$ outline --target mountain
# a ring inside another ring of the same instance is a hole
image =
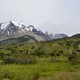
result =
[[[73,35],[70,37],[80,37],[80,33],[78,34]]]
[[[67,35],[62,33],[63,34],[55,34],[53,38],[54,39],[59,39],[69,37]]]
[[[49,36],[52,41],[54,38],[52,33],[50,33]]]
[[[0,23],[0,41],[2,41],[2,40],[15,39],[15,38],[18,38],[23,36],[28,36],[29,39],[31,38],[32,39],[36,41],[46,41],[46,40],[50,40],[49,36],[44,33],[42,31],[34,27],[33,25],[29,25],[25,23],[24,22],[16,21],[14,20],[15,21],[3,22],[3,23]],[[30,37],[33,37],[33,38]],[[33,39],[34,38],[34,39]]]

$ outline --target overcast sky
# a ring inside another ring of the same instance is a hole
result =
[[[17,20],[26,22],[26,23],[34,25],[36,27],[37,27],[43,31],[48,31],[50,33],[54,33],[52,34],[59,33],[64,33],[70,35],[77,33],[79,33],[80,31],[80,0],[0,0],[0,22],[4,22],[12,20]]]

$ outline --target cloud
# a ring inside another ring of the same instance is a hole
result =
[[[80,19],[80,0],[0,0],[0,22],[14,20],[18,20],[26,22],[35,26],[36,27],[38,27],[44,31],[49,30],[47,31],[54,33],[52,34],[57,33],[64,32],[70,34],[72,34],[76,32],[76,33],[79,32],[80,27],[79,29],[80,23],[79,25],[80,21],[79,23]],[[67,30],[65,30],[66,28],[67,26]],[[42,26],[39,25],[44,25]],[[73,32],[72,30],[73,27]]]

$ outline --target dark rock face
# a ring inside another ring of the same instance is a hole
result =
[[[46,40],[50,40],[50,37],[41,31],[40,30],[36,30],[34,27],[32,31],[36,34],[40,36],[46,37],[45,38]]]
[[[17,28],[10,20],[10,23],[7,28],[7,30],[9,33],[7,34],[10,34],[18,30],[18,26]]]

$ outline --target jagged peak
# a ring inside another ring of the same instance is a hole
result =
[[[0,23],[0,27],[2,31],[2,29],[7,29],[7,27],[11,24],[12,24],[19,28],[19,29],[24,28],[28,28],[29,25],[28,24],[23,22],[23,21],[11,20],[11,21]]]
[[[17,26],[21,26],[20,27],[24,25],[27,26],[28,26],[28,24],[23,22],[24,21],[20,21],[12,20],[13,21],[9,21],[11,22],[15,25]]]

